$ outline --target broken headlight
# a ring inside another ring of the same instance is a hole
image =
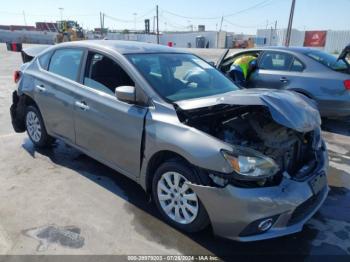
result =
[[[235,147],[233,151],[231,152],[223,150],[222,153],[224,157],[234,170],[236,174],[236,178],[240,180],[247,180],[251,181],[260,180],[269,177],[274,176],[279,170],[278,166],[274,160],[256,151],[247,148],[239,147]]]

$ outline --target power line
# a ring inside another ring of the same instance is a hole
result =
[[[184,26],[186,25],[176,23],[169,19],[170,18],[165,17],[163,13],[160,13],[160,16],[163,21],[168,22],[166,23],[172,27],[182,29],[188,28],[188,26]]]
[[[107,14],[104,14],[105,16],[106,17],[117,22],[129,23],[133,23],[136,21],[134,20],[126,20],[113,17]]]
[[[152,17],[156,12],[156,8],[153,8],[148,11],[138,16],[138,19],[143,18],[151,14],[152,13],[153,13]]]
[[[226,19],[224,19],[225,22],[234,26],[242,28],[258,28],[263,25],[263,23],[262,22],[255,25],[242,25],[234,23]],[[268,26],[273,25],[276,23],[274,22],[270,22],[272,23],[264,24],[264,25],[264,26]]]
[[[25,13],[26,17],[40,16],[51,17],[58,15],[56,14],[41,14],[27,13],[27,12]],[[89,16],[94,17],[98,14],[68,14],[64,16],[74,17],[78,17]],[[23,13],[8,12],[4,11],[0,11],[0,14],[8,15],[12,15],[23,16]]]
[[[270,4],[271,4],[272,0],[265,0],[263,1],[258,3],[252,6],[245,9],[243,9],[234,13],[228,14],[223,16],[225,17],[229,17],[233,16],[250,11],[255,9],[262,8]]]
[[[233,13],[223,15],[224,18],[233,16],[250,11],[256,9],[265,7],[268,5],[270,5],[273,0],[265,0],[246,8]],[[164,9],[162,9],[162,11],[171,15],[186,19],[199,20],[217,20],[222,18],[222,16],[210,17],[191,17],[178,14]]]

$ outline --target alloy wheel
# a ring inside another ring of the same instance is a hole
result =
[[[195,220],[198,214],[199,208],[199,203],[197,195],[193,191],[187,184],[188,180],[183,176],[176,172],[165,172],[161,177],[158,182],[157,187],[157,194],[160,205],[166,215],[174,221],[181,224],[189,224]]]
[[[42,130],[39,118],[38,117],[35,112],[31,111],[29,111],[26,116],[26,125],[28,133],[30,137],[33,141],[38,143],[40,141],[42,134]]]

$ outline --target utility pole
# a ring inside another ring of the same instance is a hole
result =
[[[220,28],[219,30],[221,33],[223,24],[224,17],[225,16],[222,16],[220,24]]]
[[[274,30],[273,29],[272,25],[271,27],[270,42],[270,46],[275,45],[276,45],[275,41],[273,44],[272,40],[275,39],[275,38],[277,34],[277,22],[278,24],[277,20],[275,21]]]
[[[157,37],[157,44],[161,43],[160,42],[159,35],[159,9],[157,4],[156,9],[156,21]]]
[[[101,34],[101,38],[103,38],[104,32],[104,18],[105,14],[102,12],[100,12],[100,26]]]
[[[63,12],[64,8],[60,7],[61,8],[58,8],[60,12],[60,20],[63,21]]]
[[[153,32],[155,35],[155,24],[156,16],[153,16]]]
[[[137,13],[133,13],[134,19],[134,29],[136,32],[137,28]]]
[[[27,26],[26,16],[24,10],[23,12],[24,24]]]
[[[269,46],[273,45],[272,44],[273,32],[273,28],[271,25],[270,34],[270,41]]]
[[[289,47],[291,38],[292,29],[293,25],[293,21],[295,8],[296,0],[292,0],[292,4],[290,14],[288,26],[286,35],[286,39],[285,46],[288,47]]]

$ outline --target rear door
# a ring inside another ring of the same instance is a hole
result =
[[[284,89],[294,85],[299,81],[305,68],[303,63],[296,57],[290,53],[273,51],[265,51],[259,60],[258,69],[251,75],[250,80],[250,86],[254,88],[263,88],[280,89]]]
[[[41,68],[35,78],[34,82],[35,88],[34,97],[40,109],[42,115],[48,132],[53,135],[73,143],[75,142],[74,121],[73,113],[74,95],[74,91],[77,87],[82,58],[84,53],[84,49],[74,48],[61,48],[63,49],[58,49],[52,53],[48,53],[43,55],[38,58],[39,62]]]
[[[148,108],[119,101],[114,95],[116,86],[135,86],[135,82],[130,77],[120,64],[113,58],[105,54],[93,51],[89,51],[83,72],[82,85],[74,103],[74,107],[76,138],[76,144],[98,160],[118,170],[124,174],[134,178],[138,175],[140,168],[141,148],[144,120]]]

